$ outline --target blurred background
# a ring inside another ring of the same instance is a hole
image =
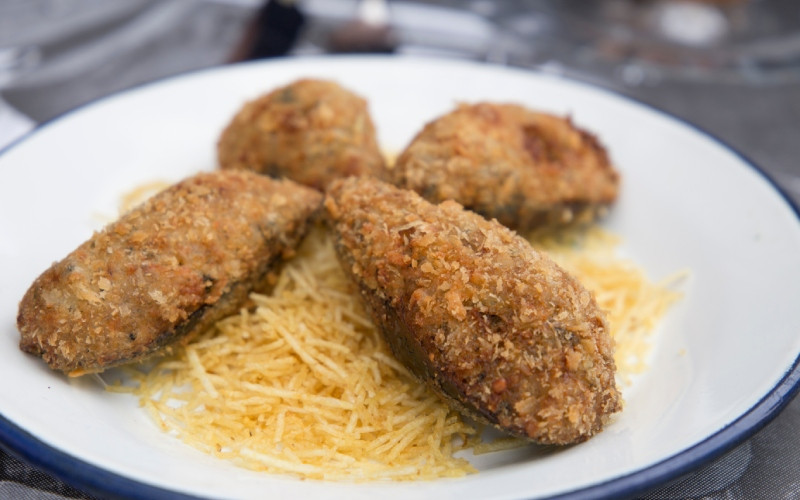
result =
[[[378,52],[459,58],[531,68],[592,82],[667,110],[714,133],[759,164],[795,199],[800,199],[797,146],[800,135],[800,3],[796,0],[433,0],[425,1],[369,0],[0,0],[0,144],[5,144],[34,125],[97,98],[153,79],[245,59],[348,52]]]
[[[794,201],[800,204],[800,0],[433,0],[427,1],[337,0],[0,0],[0,150],[42,123],[96,99],[147,82],[190,71],[253,59],[361,52],[456,58],[520,67],[565,76],[598,85],[658,107],[717,136],[759,166]],[[642,498],[800,498],[800,400],[795,400],[770,426],[710,465],[648,493]],[[83,495],[0,452],[0,498],[38,498],[79,497]]]

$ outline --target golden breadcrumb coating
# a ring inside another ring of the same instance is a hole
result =
[[[336,250],[345,272],[357,283],[361,295],[396,357],[456,408],[470,416],[512,434],[545,444],[565,444],[583,441],[601,430],[608,416],[621,409],[620,395],[615,384],[615,366],[608,326],[592,295],[577,281],[518,235],[495,221],[489,221],[450,200],[435,206],[412,192],[373,179],[353,178],[332,183],[325,200],[326,214],[335,236]]]
[[[518,105],[483,102],[459,107],[425,125],[398,158],[390,173],[392,183],[415,191],[434,203],[450,199],[489,218],[494,218],[512,229],[527,230],[542,226],[559,225],[593,218],[615,200],[618,192],[619,176],[612,166],[605,149],[593,135],[576,127],[567,119],[532,111]]]
[[[372,175],[380,177],[385,175],[385,163],[377,143],[375,129],[365,100],[333,82],[309,79],[303,79],[273,91],[244,105],[223,132],[218,142],[218,161],[222,169],[248,169],[276,177],[286,177],[321,190],[334,178],[355,175]]]
[[[309,219],[320,207],[322,196],[316,191],[287,180],[279,181],[250,172],[227,171],[197,174],[163,191],[95,234],[61,261],[57,262],[36,279],[21,301],[17,318],[22,350],[42,357],[51,367],[74,375],[101,371],[111,366],[141,359],[179,340],[186,341],[220,318],[238,310],[251,290],[266,288],[273,268],[283,257],[289,256],[306,231]]]

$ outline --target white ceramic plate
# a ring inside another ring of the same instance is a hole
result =
[[[567,494],[581,497],[628,494],[659,483],[716,455],[755,431],[779,410],[798,386],[800,342],[800,227],[797,211],[753,165],[713,138],[662,113],[610,93],[563,79],[517,70],[452,61],[351,57],[286,60],[205,71],[148,85],[100,101],[48,123],[0,155],[0,255],[4,278],[0,290],[0,440],[14,452],[75,484],[98,491],[143,498],[180,494],[217,497],[304,498],[528,498]],[[624,391],[627,403],[622,415],[602,433],[585,443],[546,454],[528,450],[497,454],[478,462],[482,472],[466,478],[425,482],[352,484],[303,481],[250,472],[206,456],[157,430],[132,397],[105,393],[91,378],[71,380],[46,368],[40,360],[19,352],[15,319],[18,301],[34,278],[55,260],[62,258],[116,212],[119,198],[133,187],[156,179],[177,180],[197,171],[215,168],[215,142],[222,128],[245,101],[302,76],[332,78],[368,98],[384,149],[400,151],[424,122],[449,109],[458,101],[511,101],[573,117],[576,123],[599,134],[624,177],[622,196],[604,225],[624,238],[623,251],[640,264],[654,280],[688,267],[692,275],[683,285],[685,298],[673,308],[659,330],[649,371]]]

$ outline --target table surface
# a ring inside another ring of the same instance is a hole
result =
[[[239,1],[143,0],[8,0],[0,5],[0,147],[36,125],[73,108],[136,84],[200,68],[224,64],[241,55],[243,34],[248,32],[259,6],[258,2]],[[586,58],[585,41],[555,40],[546,30],[548,20],[557,15],[576,20],[567,0],[557,9],[547,0],[499,3],[484,0],[460,1],[425,2],[438,15],[454,15],[464,32],[421,39],[403,19],[397,20],[402,35],[395,50],[401,52],[434,54],[490,61],[557,72],[600,85],[665,110],[704,129],[734,147],[760,167],[799,205],[800,195],[800,68],[774,65],[760,74],[682,73],[671,67],[640,64],[628,54],[624,64],[612,58],[602,64]],[[800,498],[800,398],[795,398],[779,416],[748,440],[703,467],[640,495],[640,499],[704,498],[717,499]],[[0,451],[0,498],[47,499],[92,497]],[[309,0],[298,4],[305,15],[304,31],[293,43],[290,54],[325,53],[324,36],[353,11],[353,1]],[[764,0],[762,5],[783,9],[800,24],[800,3],[790,0],[769,4]],[[421,5],[394,1],[397,14],[407,14]],[[786,42],[782,50],[793,51],[788,59],[800,66],[800,50]],[[603,16],[618,15],[618,10],[586,13]],[[623,0],[608,0],[608,5],[617,9]],[[532,50],[531,38],[540,43]],[[563,48],[567,41],[579,45]]]

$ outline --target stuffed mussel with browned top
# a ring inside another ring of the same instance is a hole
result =
[[[305,233],[310,219],[321,206],[322,194],[288,180],[277,181],[248,171],[226,171],[198,174],[164,190],[97,233],[38,277],[20,302],[17,323],[21,336],[20,349],[43,358],[52,368],[74,375],[101,371],[115,365],[140,360],[176,342],[185,341],[241,307],[251,291],[267,289],[276,264],[289,255]]]
[[[571,276],[513,232],[494,221],[487,220],[450,200],[435,206],[412,192],[376,180],[351,178],[334,182],[325,199],[326,215],[333,230],[336,250],[345,272],[354,280],[370,313],[397,358],[459,411],[511,434],[545,444],[566,444],[580,442],[600,431],[610,415],[621,409],[620,394],[616,387],[612,343],[604,317],[591,294]]]
[[[603,213],[616,199],[619,187],[619,175],[613,166],[604,147],[594,135],[574,125],[570,119],[531,110],[520,105],[483,102],[472,104],[464,104],[428,123],[414,138],[391,167],[390,179],[392,183],[415,191],[433,203],[452,199],[488,218],[494,218],[508,227],[521,231],[590,221]]]
[[[218,143],[218,162],[222,169],[246,169],[276,177],[286,177],[312,187],[323,189],[331,179],[355,175],[371,175],[380,177],[385,175],[385,161],[377,143],[376,131],[365,99],[334,82],[316,79],[300,79],[270,92],[245,104],[236,114],[220,136]]]

